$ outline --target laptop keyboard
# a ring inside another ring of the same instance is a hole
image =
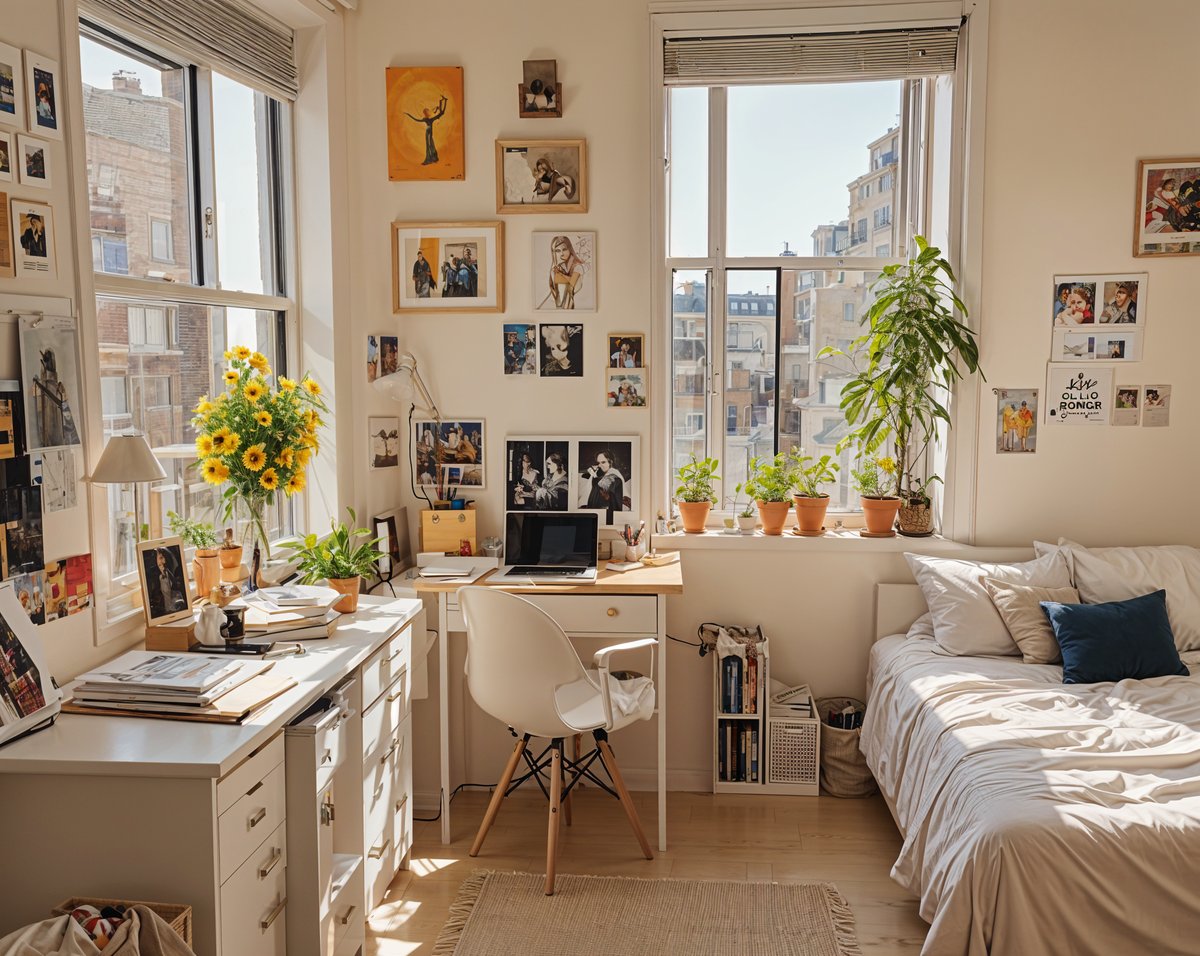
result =
[[[551,567],[535,565],[531,566],[514,566],[509,573],[519,575],[558,576],[576,576],[585,573],[588,569],[582,566],[559,566]]]

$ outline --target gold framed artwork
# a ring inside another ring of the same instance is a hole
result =
[[[1137,257],[1191,255],[1200,254],[1200,156],[1180,159],[1140,160],[1138,166],[1133,255]]]
[[[504,305],[503,221],[437,223],[392,222],[393,312],[502,312]]]
[[[389,67],[386,71],[388,177],[390,181],[418,181],[461,180],[465,178],[463,67]]]
[[[588,207],[586,140],[529,140],[496,140],[497,212],[502,214],[521,213],[585,213]]]

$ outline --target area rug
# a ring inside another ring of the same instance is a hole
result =
[[[860,956],[850,907],[832,883],[793,884],[559,875],[554,896],[544,896],[544,875],[480,871],[465,880],[432,952],[438,956],[491,956],[504,952],[528,956],[643,956],[647,954],[680,954],[712,956]]]

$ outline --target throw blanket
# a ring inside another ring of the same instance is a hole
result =
[[[194,956],[193,952],[161,918],[144,906],[134,906],[128,912],[126,921],[118,928],[108,946],[102,951],[95,946],[84,929],[69,916],[61,916],[28,926],[0,939],[0,956]]]

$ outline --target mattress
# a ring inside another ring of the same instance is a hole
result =
[[[905,839],[891,876],[920,898],[920,914],[931,926],[923,953],[927,956],[982,956],[1200,954],[1200,651],[1182,655],[1193,675],[1088,685],[1062,685],[1060,666],[1023,664],[1019,659],[949,657],[937,652],[926,615],[907,636],[882,638],[871,651],[869,705],[860,745]]]

